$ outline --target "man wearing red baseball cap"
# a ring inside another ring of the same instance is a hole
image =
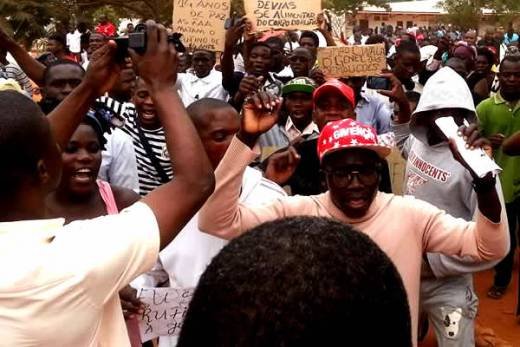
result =
[[[471,171],[479,205],[479,211],[473,223],[452,217],[433,205],[409,196],[399,196],[378,192],[381,160],[390,153],[390,146],[379,142],[374,129],[350,119],[330,122],[323,128],[318,141],[318,151],[321,167],[325,173],[328,192],[312,196],[296,196],[281,198],[272,203],[253,208],[244,207],[238,201],[243,172],[248,165],[259,154],[253,150],[259,136],[270,129],[277,121],[281,100],[262,92],[254,95],[243,108],[242,128],[233,140],[216,171],[216,189],[199,213],[199,226],[201,230],[222,238],[231,239],[262,223],[286,217],[307,215],[328,217],[351,224],[369,236],[389,255],[401,275],[408,295],[411,313],[413,344],[417,345],[417,322],[421,262],[424,252],[438,252],[448,255],[469,256],[478,261],[501,259],[508,251],[507,228],[501,217],[501,207],[493,182],[483,181]],[[477,138],[476,134],[466,128],[461,128],[462,135],[469,139]]]
[[[316,89],[313,94],[314,110],[314,120],[320,130],[325,126],[328,122],[348,118],[356,119],[356,116],[354,111],[356,103],[353,89],[340,81],[336,79],[329,79],[329,80]]]

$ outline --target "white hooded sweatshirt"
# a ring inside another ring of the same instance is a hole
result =
[[[416,121],[421,117],[426,117],[425,111],[456,108],[469,110],[468,122],[473,122],[475,118],[475,110],[471,93],[464,79],[449,67],[444,67],[432,76],[425,85],[424,90],[416,110],[412,116],[410,123],[401,124],[393,123],[392,126],[398,146],[407,162],[406,166],[404,190],[406,194],[428,202],[456,217],[462,218],[468,221],[472,220],[477,207],[477,199],[472,184],[472,176],[461,164],[454,159],[447,142],[443,142],[432,146],[428,144],[426,135],[428,130]],[[456,275],[472,273],[493,267],[497,262],[474,263],[471,259],[464,259],[433,253],[427,253],[428,262],[433,273],[437,278]],[[497,179],[497,191],[502,199],[500,183]],[[506,218],[504,212],[502,218]],[[503,213],[506,208],[502,207]]]

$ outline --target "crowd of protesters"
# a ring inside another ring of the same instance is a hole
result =
[[[512,284],[520,201],[520,67],[519,36],[513,28],[463,32],[451,26],[395,28],[387,24],[373,30],[354,27],[353,35],[336,37],[326,16],[319,14],[315,30],[252,33],[246,17],[227,29],[223,53],[194,48],[180,53],[168,41],[170,30],[152,21],[142,21],[148,40],[146,52],[129,51],[124,61],[116,61],[116,26],[105,17],[92,27],[82,23],[66,34],[54,33],[47,38],[47,52],[35,58],[0,29],[0,261],[0,335],[5,346],[142,346],[136,323],[144,307],[135,294],[140,287],[196,288],[179,336],[160,336],[158,346],[417,346],[431,327],[440,346],[476,346],[478,299],[473,287],[473,273],[494,268],[495,276],[486,295],[499,301]],[[388,65],[379,76],[388,82],[388,88],[375,90],[366,83],[369,76],[325,76],[317,59],[320,46],[385,44]],[[478,175],[436,124],[442,117],[452,117],[467,148],[484,150],[503,170],[498,174]],[[387,159],[394,150],[405,163],[404,177],[395,176]],[[130,22],[122,36],[135,30]],[[31,101],[38,89],[42,100]]]

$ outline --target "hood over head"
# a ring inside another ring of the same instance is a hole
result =
[[[425,85],[420,99],[416,109],[411,118],[410,125],[410,130],[413,135],[426,144],[426,135],[427,129],[417,123],[418,118],[425,116],[425,112],[434,110],[455,108],[467,110],[472,116],[467,120],[472,123],[475,119],[475,108],[472,95],[466,82],[459,74],[449,67],[443,67],[429,79]]]

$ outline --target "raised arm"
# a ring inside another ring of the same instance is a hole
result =
[[[464,160],[456,148],[453,141],[450,139],[450,149],[451,149],[455,159],[461,163],[470,173],[473,178],[473,185],[477,197],[478,209],[482,214],[485,217],[494,223],[500,223],[502,209],[500,200],[496,188],[496,178],[490,173],[483,177],[478,177],[475,173]],[[490,141],[479,135],[477,124],[472,124],[467,127],[462,125],[459,130],[460,136],[463,136],[467,143],[468,148],[481,148],[489,144]]]
[[[279,200],[259,207],[251,208],[239,204],[239,198],[243,174],[246,168],[259,154],[253,150],[260,135],[270,129],[277,121],[277,116],[281,101],[277,98],[272,98],[264,92],[255,94],[244,106],[241,129],[238,135],[232,141],[224,157],[215,172],[216,180],[216,188],[214,193],[208,200],[199,213],[199,229],[222,238],[230,239],[263,222],[286,216],[284,204]]]
[[[161,249],[168,245],[187,222],[191,219],[214,189],[214,179],[213,170],[202,145],[199,137],[175,89],[177,55],[173,44],[168,43],[166,29],[152,21],[147,21],[148,48],[144,56],[131,51],[131,56],[138,74],[148,85],[162,125],[165,131],[167,148],[175,168],[175,179],[165,184],[148,194],[142,201],[153,210],[160,230],[160,245]]]
[[[83,80],[58,106],[48,117],[55,138],[61,148],[65,148],[70,138],[79,125],[89,108],[94,102],[96,98],[111,88],[118,77],[119,67],[114,63],[115,43],[111,41],[93,53],[89,67]]]
[[[19,45],[11,38],[0,28],[0,46],[4,48],[11,54],[18,64],[28,77],[40,86],[43,85],[43,78],[45,69],[45,65],[42,64],[31,56],[23,47]]]
[[[234,67],[234,63],[233,59],[234,49],[244,31],[245,24],[241,22],[233,26],[226,31],[224,52],[223,52],[221,60],[222,78],[222,83],[224,88],[229,91],[228,86],[234,83],[233,81]]]
[[[327,30],[322,28],[318,28],[317,30],[323,35],[327,43],[327,46],[336,46],[336,43],[333,37],[332,36],[331,32]]]

